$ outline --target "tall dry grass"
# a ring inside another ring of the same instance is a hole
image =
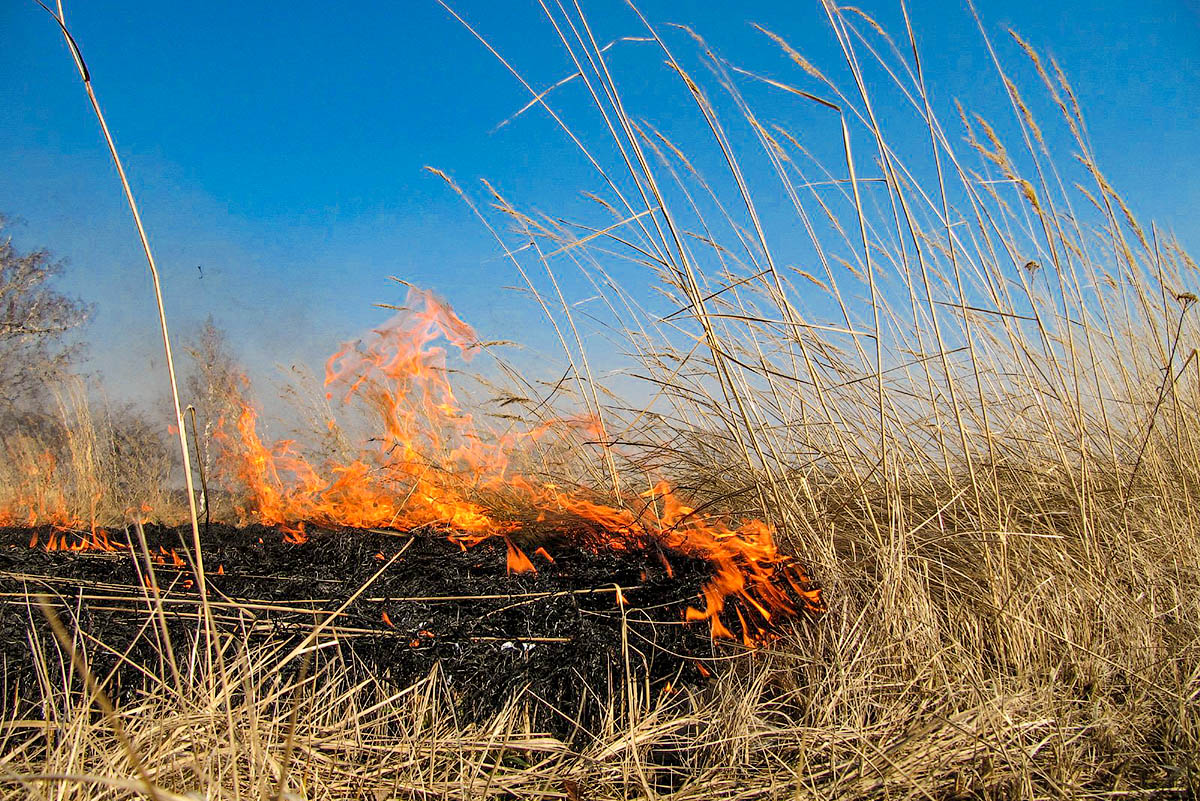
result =
[[[149,508],[168,519],[180,517],[180,497],[171,490],[172,463],[165,446],[155,429],[131,407],[116,406],[89,392],[84,378],[64,374],[47,393],[52,405],[48,410],[12,415],[0,433],[0,525],[57,525],[88,529],[95,526],[119,526],[129,521],[132,513],[141,515]]]
[[[998,86],[1010,108],[1002,125],[960,110],[947,121],[935,109],[911,26],[893,39],[861,12],[825,4],[830,32],[841,46],[842,64],[814,65],[782,38],[764,29],[763,46],[777,51],[788,77],[753,74],[718,56],[687,28],[670,34],[707,67],[706,79],[691,76],[655,27],[637,31],[694,105],[700,133],[722,168],[704,175],[700,158],[627,109],[609,54],[576,8],[543,6],[577,72],[545,95],[501,59],[596,171],[601,221],[568,222],[526,211],[487,185],[482,203],[443,174],[491,230],[556,330],[571,371],[549,400],[524,387],[529,417],[583,406],[605,423],[604,442],[578,451],[593,483],[625,485],[660,472],[729,513],[766,515],[825,585],[830,612],[755,654],[729,653],[732,664],[709,685],[664,699],[627,680],[600,728],[563,740],[540,734],[527,697],[484,724],[456,723],[437,675],[407,691],[355,682],[335,639],[316,637],[313,671],[302,684],[282,682],[274,655],[223,639],[221,680],[202,671],[178,687],[151,676],[140,707],[121,711],[129,742],[163,797],[468,798],[994,798],[1190,796],[1200,787],[1200,548],[1196,265],[1176,243],[1138,220],[1096,166],[1077,99],[1060,68],[1015,36],[1016,67],[995,56]],[[138,791],[130,754],[84,703],[61,650],[47,644],[45,724],[15,721],[6,726],[1,785],[11,797],[113,797]],[[604,385],[590,327],[568,287],[582,279],[595,295],[588,314],[634,358],[643,388],[627,403]],[[555,110],[555,91],[581,91],[609,137],[600,151]],[[834,162],[811,155],[831,148],[774,123],[773,103],[804,106],[832,132]],[[1035,97],[1060,117],[1040,120],[1017,86],[1021,74]],[[899,99],[908,116],[876,114],[882,94]],[[770,92],[768,105],[750,103],[750,86]],[[789,242],[798,255],[776,252],[775,240]]]

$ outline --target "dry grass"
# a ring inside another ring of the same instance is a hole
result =
[[[0,523],[7,525],[43,524],[52,523],[84,528],[96,525],[119,526],[144,509],[158,509],[167,518],[181,517],[180,502],[169,490],[172,465],[168,451],[155,430],[130,408],[114,407],[102,398],[90,397],[84,381],[71,375],[60,380],[52,392],[53,410],[12,420],[0,433]]]
[[[1002,127],[965,113],[949,127],[936,117],[911,32],[893,42],[860,13],[828,6],[829,26],[845,53],[844,64],[816,67],[773,33],[764,40],[794,72],[790,79],[752,75],[698,48],[723,93],[712,101],[649,25],[641,32],[695,102],[698,124],[726,169],[703,177],[680,146],[629,113],[586,19],[559,7],[548,13],[580,72],[558,85],[584,91],[612,135],[604,154],[580,148],[599,175],[601,222],[569,223],[526,212],[487,186],[490,213],[472,201],[558,332],[572,370],[549,401],[525,384],[530,417],[585,407],[605,422],[604,459],[581,447],[576,469],[601,486],[662,472],[733,513],[766,514],[826,586],[829,614],[736,663],[709,687],[663,699],[627,683],[603,726],[563,742],[537,732],[526,698],[481,726],[456,724],[440,677],[398,692],[368,679],[356,684],[334,636],[318,635],[306,681],[284,681],[278,653],[250,652],[235,637],[191,650],[179,688],[151,675],[139,706],[119,710],[132,752],[82,697],[68,657],[46,643],[44,724],[10,720],[3,733],[0,788],[8,798],[122,797],[138,791],[133,752],[160,793],[215,798],[756,798],[1136,797],[1200,789],[1200,452],[1195,263],[1176,245],[1140,223],[1095,166],[1079,107],[1060,70],[1018,39],[1040,98],[1059,112],[1077,162],[1053,154],[1053,135],[996,60],[1013,117]],[[587,326],[563,289],[566,273],[595,289],[594,316],[635,360],[648,391],[636,404],[607,393],[589,356]],[[819,163],[802,140],[744,99],[746,86],[766,86],[776,102],[808,106],[842,152],[839,163]],[[796,263],[776,256],[767,232],[783,207],[802,238]],[[903,98],[912,118],[878,120],[876,94]],[[751,190],[744,163],[774,174],[773,188]],[[762,145],[759,152],[730,145],[733,125]],[[534,103],[569,135],[548,94]],[[633,265],[654,282],[612,280]],[[927,147],[898,153],[892,141],[924,141]]]

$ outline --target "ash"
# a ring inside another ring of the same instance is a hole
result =
[[[480,720],[523,693],[550,728],[568,718],[582,724],[595,719],[627,676],[654,688],[698,683],[711,674],[714,648],[706,625],[683,622],[711,569],[706,563],[649,551],[611,552],[573,545],[563,532],[521,532],[522,546],[543,542],[543,551],[527,550],[538,572],[508,574],[504,539],[496,537],[464,551],[437,531],[384,532],[376,530],[309,531],[306,543],[285,543],[282,531],[266,527],[213,525],[202,538],[208,594],[219,629],[246,639],[252,647],[298,643],[324,620],[326,639],[336,636],[348,667],[401,688],[424,678],[437,666],[463,719]],[[134,700],[145,682],[133,665],[158,666],[161,650],[147,618],[147,599],[133,553],[142,559],[134,530],[109,532],[117,551],[45,551],[52,530],[0,529],[0,594],[7,608],[0,618],[0,656],[5,666],[7,705],[17,704],[22,715],[34,712],[37,688],[30,648],[31,634],[52,645],[53,637],[31,597],[44,592],[55,602],[64,621],[129,658],[125,661],[101,648],[88,649],[94,674],[112,674],[107,690],[120,704]],[[155,567],[176,652],[200,635],[200,614],[190,551],[191,529],[152,526],[145,529],[149,550],[162,562]],[[586,531],[572,539],[587,542]],[[87,536],[66,534],[70,542]]]

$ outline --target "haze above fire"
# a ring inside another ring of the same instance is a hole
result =
[[[300,5],[265,29],[240,6],[68,6],[68,18],[88,55],[117,139],[128,161],[164,271],[169,310],[182,336],[211,312],[255,375],[274,376],[274,366],[305,365],[316,372],[332,346],[363,334],[388,316],[370,304],[398,300],[385,279],[390,273],[439,290],[488,338],[519,338],[528,351],[509,354],[518,364],[553,381],[561,361],[533,303],[502,288],[517,282],[494,242],[454,194],[420,168],[429,163],[449,170],[472,192],[477,177],[488,177],[520,203],[586,222],[596,217],[577,191],[599,188],[596,178],[543,114],[533,112],[493,132],[529,99],[519,85],[437,4],[413,3],[382,17],[328,16],[327,6]],[[5,9],[6,46],[0,54],[0,159],[19,168],[0,171],[0,210],[19,217],[18,246],[47,246],[73,264],[63,286],[97,303],[96,320],[84,334],[113,398],[143,400],[160,395],[159,355],[135,238],[61,39],[36,5]],[[1195,80],[1200,22],[1180,4],[983,2],[979,9],[993,35],[1010,23],[1036,45],[1050,43],[1092,114],[1089,129],[1101,157],[1145,149],[1144,157],[1110,159],[1110,177],[1147,216],[1178,225],[1182,243],[1196,245],[1194,223],[1180,216],[1197,205],[1200,89]],[[775,75],[785,66],[746,21],[750,18],[778,31],[818,63],[833,53],[816,4],[768,3],[751,10],[648,2],[641,5],[656,24],[685,19],[732,61]],[[975,105],[973,85],[988,64],[969,15],[959,9],[936,13],[913,9],[936,94]],[[516,14],[475,2],[453,5],[541,88],[570,72],[533,6]],[[658,69],[658,57],[631,44],[610,51],[633,111],[666,125],[692,115],[685,96],[661,94],[668,81],[639,81],[640,68]],[[616,3],[610,14],[593,7],[601,39],[637,33],[636,22]],[[569,87],[553,97],[568,112],[578,108],[581,93]],[[573,302],[590,296],[589,289],[567,274],[566,291]],[[890,3],[868,8],[896,31]],[[683,58],[693,55],[681,33],[668,31]],[[789,260],[803,260],[784,240],[775,242]],[[572,118],[587,138],[594,118]]]

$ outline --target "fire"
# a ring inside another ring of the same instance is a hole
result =
[[[185,568],[187,564],[178,554],[174,547],[169,550],[160,545],[157,552],[151,552],[151,559],[156,565],[177,568]]]
[[[25,466],[26,473],[18,485],[9,489],[7,498],[0,500],[0,526],[13,526],[32,527],[40,525],[49,525],[59,529],[75,529],[84,527],[84,520],[71,509],[61,487],[61,480],[57,468],[57,461],[50,451],[46,450],[36,459],[28,462]],[[6,455],[9,459],[20,462],[26,461],[10,453]]]
[[[358,397],[383,421],[385,430],[376,450],[344,464],[331,464],[322,476],[287,440],[266,447],[256,433],[257,413],[244,404],[237,421],[240,452],[233,471],[251,492],[254,516],[264,522],[292,528],[292,537],[302,540],[304,523],[344,526],[408,528],[430,525],[456,531],[464,543],[514,531],[517,525],[499,520],[468,496],[475,490],[501,487],[507,464],[503,448],[487,443],[476,433],[471,416],[460,409],[446,375],[444,349],[431,344],[441,336],[457,346],[468,361],[478,349],[473,331],[430,293],[413,290],[409,304],[424,301],[424,312],[397,316],[365,345],[347,345],[327,361],[325,382],[332,399],[335,390],[344,402]]]
[[[747,646],[757,643],[776,619],[824,609],[820,594],[793,560],[778,551],[770,526],[756,519],[734,526],[686,505],[663,480],[647,492],[605,503],[585,488],[564,488],[520,474],[509,459],[522,441],[533,441],[546,434],[547,426],[518,434],[487,436],[461,406],[448,379],[445,341],[468,362],[481,349],[474,331],[433,293],[413,288],[406,308],[364,342],[346,345],[326,363],[327,397],[345,403],[357,398],[382,422],[383,430],[356,458],[313,465],[290,440],[265,445],[257,433],[257,413],[244,403],[236,422],[236,441],[226,449],[233,463],[228,468],[248,490],[249,504],[243,518],[283,527],[293,541],[304,541],[306,524],[340,527],[435,528],[465,549],[495,536],[504,538],[510,573],[537,570],[512,537],[523,526],[518,517],[559,524],[565,533],[580,529],[570,521],[590,522],[583,546],[621,551],[651,547],[710,562],[714,573],[703,589],[703,608],[688,609],[688,619],[709,621],[713,637],[735,637],[722,619],[732,605]],[[597,421],[585,421],[600,439],[604,433]],[[541,548],[534,553],[553,563],[551,555]],[[505,514],[497,509],[522,510]]]
[[[65,551],[77,552],[88,551],[115,552],[124,550],[125,545],[111,540],[107,531],[102,528],[94,528],[88,533],[71,536],[68,531],[55,528],[47,535],[45,543],[41,546],[46,552]],[[39,547],[39,534],[36,530],[31,536],[29,547],[34,548]]]
[[[536,572],[536,569],[530,560],[509,538],[505,537],[505,541],[507,550],[506,557],[508,571],[511,573]]]

